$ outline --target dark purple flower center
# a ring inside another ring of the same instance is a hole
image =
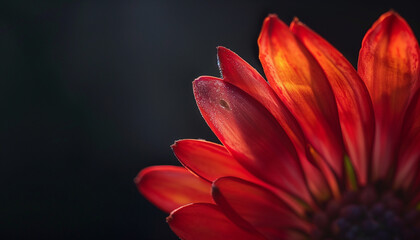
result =
[[[340,201],[335,200],[331,200],[325,205],[324,209],[313,214],[311,218],[315,226],[310,238],[315,240],[320,239],[361,240],[409,240],[420,239],[420,211],[412,207],[410,208],[404,200],[396,194],[391,192],[380,193],[372,187],[366,187],[358,192],[354,191],[345,193]]]

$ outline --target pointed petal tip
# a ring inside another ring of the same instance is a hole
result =
[[[307,26],[296,17],[295,16],[289,27],[290,31],[295,35],[298,34],[298,33],[302,28],[306,29],[310,29]]]
[[[175,140],[173,144],[170,145],[170,148],[173,150],[179,146],[179,144],[182,144],[182,142],[192,140],[190,139],[177,139],[179,140]]]
[[[400,17],[400,15],[393,9],[391,9],[388,11],[381,15],[384,17],[388,17],[391,16]]]
[[[218,46],[217,49],[217,54],[219,59],[222,56],[232,54],[236,54],[233,51],[226,47],[222,46]]]
[[[179,210],[186,207],[190,205],[194,205],[196,203],[190,203],[186,204],[172,210],[166,218],[166,223],[170,224],[174,219],[176,217],[175,215],[177,214],[178,210]]]
[[[303,24],[297,16],[295,16],[292,21],[290,25],[291,27],[297,24],[299,24],[303,25]]]
[[[231,50],[224,46],[217,46],[216,48],[218,52],[218,53],[222,51],[231,51]]]
[[[196,78],[192,81],[193,85],[198,83],[199,82],[207,80],[210,78],[210,79],[215,78],[217,77],[202,75],[204,76],[200,76]]]
[[[409,24],[407,23],[406,23],[405,19],[398,14],[395,10],[392,9],[382,14],[374,24],[374,26],[379,23],[385,21],[389,19],[389,21],[393,21],[398,20],[396,21],[402,22],[407,25]]]
[[[278,18],[277,14],[270,14],[264,19],[262,29],[266,28],[266,27],[270,26],[276,22],[278,21],[283,22]]]
[[[173,166],[158,165],[156,166],[151,166],[144,168],[135,176],[134,181],[136,184],[140,184],[144,177],[146,175],[151,172],[161,169],[165,169],[170,168]]]
[[[268,14],[269,15],[265,18],[268,19],[278,19],[278,15],[273,13],[272,13]]]
[[[170,147],[173,151],[175,147],[176,148],[179,142],[183,140],[175,140],[173,144],[170,145]]]
[[[139,174],[137,174],[133,179],[133,181],[137,186],[140,181],[141,180]]]
[[[190,203],[186,204],[172,210],[166,218],[167,219],[165,219],[168,224],[173,220],[174,220],[175,215],[176,215],[178,210],[188,206],[191,205],[195,204],[193,203]]]
[[[201,76],[197,78],[192,82],[193,88],[193,92],[196,98],[196,102],[198,97],[200,96],[200,92],[203,93],[207,90],[207,86],[209,82],[211,82],[217,85],[223,80],[219,78],[211,76]],[[202,91],[204,92],[201,92]]]
[[[147,167],[143,169],[135,176],[133,180],[136,185],[137,186],[139,191],[140,191],[140,187],[139,187],[144,176],[145,175],[152,170],[154,169],[150,169],[155,167],[156,166],[150,166],[152,167]]]
[[[265,19],[263,23],[264,26],[266,23],[270,23],[274,21],[281,21],[278,17],[278,15],[276,14],[269,14]]]
[[[223,80],[224,76],[224,73],[223,75],[225,64],[222,64],[225,62],[230,60],[226,60],[231,58],[231,57],[234,53],[233,51],[227,48],[222,46],[218,46],[217,49],[217,55],[218,65],[221,72],[222,78]]]
[[[222,46],[218,46],[216,47],[217,51],[217,56],[219,68],[221,68],[220,63],[220,59],[223,55],[228,54],[232,52],[234,52],[229,49],[229,48]]]
[[[208,142],[204,139],[191,139],[185,138],[187,139],[181,139],[175,140],[173,144],[169,146],[172,148],[172,149],[181,147],[183,145],[193,142],[198,142],[196,141],[203,142]]]
[[[166,216],[166,223],[170,224],[169,223],[173,220],[173,217],[171,213],[167,218]]]
[[[275,14],[269,14],[265,19],[263,23],[261,31],[258,39],[258,43],[260,47],[260,51],[261,49],[261,45],[266,44],[267,44],[266,41],[271,39],[271,35],[273,34],[273,30],[275,32],[283,30],[289,27]],[[261,50],[260,52],[260,59],[261,57]]]
[[[216,77],[203,75],[204,76],[200,76],[193,80],[193,84],[197,84],[195,83],[208,80],[216,80],[214,79],[220,80],[220,79]]]
[[[159,166],[150,166],[143,169],[137,174],[133,180],[139,192],[144,195],[144,190],[142,186],[142,183],[146,175],[147,175],[151,172],[161,169],[165,169],[173,167],[171,166],[157,165]]]
[[[294,32],[294,30],[298,27],[306,27],[304,28],[308,27],[301,21],[300,20],[298,17],[294,17],[294,18],[291,23],[290,26],[291,31]]]
[[[198,94],[199,87],[200,83],[204,81],[210,77],[207,76],[200,76],[198,77],[192,81],[192,83],[193,91],[194,95]]]

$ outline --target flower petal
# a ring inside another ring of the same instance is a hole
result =
[[[216,180],[213,184],[213,196],[216,202],[225,213],[232,211],[249,223],[258,231],[268,239],[289,239],[291,234],[298,232],[309,232],[310,225],[290,210],[283,201],[278,198],[275,194],[253,183],[232,177],[226,177]]]
[[[295,35],[304,45],[318,62],[325,73],[334,93],[337,104],[341,127],[346,147],[355,168],[358,174],[359,180],[362,185],[366,185],[368,172],[368,164],[371,158],[371,150],[373,142],[374,130],[374,120],[372,104],[366,87],[351,64],[331,45],[325,40],[296,19],[291,25],[291,30]]]
[[[396,157],[396,150],[398,143],[404,114],[411,98],[414,92],[418,87],[419,67],[419,49],[417,41],[412,31],[407,23],[399,15],[391,11],[381,16],[374,24],[364,37],[359,56],[358,71],[365,83],[372,99],[376,121],[376,130],[373,154],[372,172],[373,176],[373,180],[383,179],[387,174],[391,165]]]
[[[170,212],[179,207],[186,204],[196,202],[203,202],[212,203],[213,201],[211,195],[211,184],[195,176],[183,167],[171,166],[153,166],[144,169],[138,174],[134,180],[139,190],[148,200],[161,209],[166,212]]]
[[[223,80],[228,82],[244,91],[263,105],[274,116],[285,131],[296,147],[298,151],[305,153],[305,146],[306,142],[302,131],[296,120],[287,108],[279,99],[273,90],[257,71],[253,68],[235,53],[223,47],[218,47],[218,62],[223,76]]]
[[[404,121],[399,154],[397,165],[397,169],[395,178],[394,187],[402,187],[406,189],[411,186],[411,184],[415,178],[418,173],[420,166],[420,98],[420,90],[414,97],[407,111]],[[414,183],[414,186],[418,185],[418,183]]]
[[[186,139],[184,140],[176,141],[172,148],[179,161],[190,170],[199,176],[211,182],[220,177],[227,176],[233,176],[254,181],[259,181],[238,163],[236,159],[232,157],[224,146],[203,140],[198,140]]]
[[[305,183],[301,167],[294,147],[287,135],[274,118],[262,105],[243,91],[227,82],[211,77],[201,77],[193,82],[193,87],[196,101],[203,117],[219,139],[232,155],[249,171],[256,176],[308,202],[311,200]]]
[[[216,204],[196,203],[181,207],[172,212],[167,221],[175,234],[183,240],[198,240],[196,239],[205,240],[226,239],[239,240],[261,240],[265,238],[250,230],[248,231],[240,228],[229,220],[219,208]]]
[[[332,90],[322,70],[317,62],[301,43],[299,42],[286,25],[282,22],[274,15],[271,15],[265,19],[261,33],[258,41],[260,50],[260,59],[267,77],[273,89],[293,114],[301,126],[308,140],[323,157],[333,169],[339,178],[342,179],[343,173],[343,164],[344,148],[338,118],[337,108]]]
[[[329,188],[321,172],[311,163],[311,159],[308,159],[306,139],[299,125],[294,117],[281,101],[273,90],[258,72],[245,61],[236,54],[228,49],[223,47],[218,47],[218,58],[219,66],[223,76],[223,80],[228,82],[239,88],[261,103],[273,115],[289,137],[293,143],[296,149],[308,183],[309,188],[314,196],[321,201],[329,197]]]

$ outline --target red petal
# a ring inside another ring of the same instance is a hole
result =
[[[420,90],[414,97],[407,111],[407,114],[404,121],[402,135],[401,137],[402,141],[400,149],[394,187],[402,187],[406,189],[411,186],[411,184],[415,177],[418,173],[420,166],[420,99]],[[418,185],[418,183],[414,183],[414,185]]]
[[[325,179],[318,169],[317,169],[311,164],[307,158],[306,140],[300,127],[296,120],[290,112],[277,96],[273,90],[257,71],[235,53],[223,47],[218,47],[218,55],[219,65],[223,76],[223,80],[229,82],[247,93],[266,107],[269,111],[276,119],[294,144],[302,164],[305,175],[308,181],[309,187],[314,196],[324,201],[329,195],[329,189]]]
[[[374,181],[385,177],[392,163],[396,157],[396,150],[399,140],[403,117],[409,101],[418,85],[419,69],[419,49],[417,41],[412,31],[406,22],[397,14],[391,11],[381,16],[367,33],[363,40],[362,46],[359,56],[358,70],[368,89],[373,103],[376,121],[376,130],[373,154],[373,164],[372,168]]]
[[[328,181],[327,179],[322,172],[321,172],[319,167],[316,167],[305,158],[303,160],[301,157],[301,163],[303,170],[305,174],[307,184],[309,189],[316,199],[320,202],[324,202],[329,199],[330,199],[331,195],[331,189],[329,185],[328,186]],[[336,180],[331,178],[331,182],[333,180],[336,185]]]
[[[275,194],[255,184],[237,178],[229,177],[217,179],[213,184],[213,196],[216,202],[221,208],[226,213],[233,211],[233,213],[242,218],[249,223],[258,231],[268,239],[283,239],[289,237],[288,235],[292,233],[291,229],[309,233],[310,225],[290,210],[283,201],[278,198]]]
[[[338,118],[337,108],[331,88],[322,70],[317,62],[300,42],[295,37],[286,25],[282,22],[274,15],[270,15],[265,21],[258,41],[260,49],[260,59],[267,77],[276,93],[290,110],[300,124],[308,140],[314,147],[326,160],[341,179],[343,172],[343,154],[344,148]]]
[[[272,115],[258,102],[247,94],[231,84],[216,78],[208,77],[201,77],[193,82],[194,93],[200,111],[207,123],[222,143],[229,151],[245,168],[256,176],[297,196],[310,203],[310,198],[305,183],[302,171],[293,145],[288,137]]]
[[[177,209],[171,213],[167,220],[171,228],[177,236],[184,240],[198,240],[196,239],[205,240],[228,239],[235,240],[262,240],[264,238],[251,230],[245,230],[240,228],[229,220],[219,208],[218,206],[211,204],[199,203],[195,203]]]
[[[233,176],[254,181],[259,181],[239,164],[236,159],[232,157],[225,147],[214,143],[202,140],[181,140],[176,142],[172,147],[175,154],[181,163],[193,172],[211,182],[220,177],[227,176]]]
[[[277,120],[295,145],[299,150],[305,153],[305,145],[306,143],[301,129],[296,120],[290,112],[279,99],[273,90],[257,71],[237,55],[233,52],[223,47],[218,47],[218,53],[219,65],[223,76],[223,80],[228,82],[239,88],[247,93],[252,97],[257,100],[269,110]]]
[[[196,202],[205,202],[212,203],[213,201],[211,195],[211,184],[195,176],[182,167],[170,166],[153,166],[144,169],[138,174],[134,180],[139,190],[148,200],[161,209],[166,212],[170,212],[179,207],[186,204]]]
[[[374,121],[372,104],[366,87],[351,64],[331,45],[325,40],[296,19],[290,27],[295,36],[301,41],[318,62],[324,71],[330,83],[334,93],[337,104],[340,122],[347,150],[358,174],[359,180],[362,185],[367,184],[368,164],[371,158],[371,150],[373,142],[374,130]]]

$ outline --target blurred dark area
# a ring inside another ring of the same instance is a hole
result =
[[[0,239],[177,239],[165,222],[166,214],[161,212],[138,193],[132,178],[146,166],[167,164],[179,165],[169,146],[179,138],[200,138],[217,141],[201,117],[193,98],[191,82],[200,75],[219,75],[216,58],[216,46],[223,45],[233,50],[262,72],[258,57],[257,38],[264,18],[270,13],[275,13],[288,24],[296,16],[332,43],[355,65],[364,33],[381,14],[392,8],[401,14],[411,25],[416,35],[420,35],[420,21],[417,8],[403,1],[375,4],[367,2],[340,2],[325,4],[318,1],[173,1],[169,0],[139,1],[124,0],[118,1],[10,1],[0,6]]]

